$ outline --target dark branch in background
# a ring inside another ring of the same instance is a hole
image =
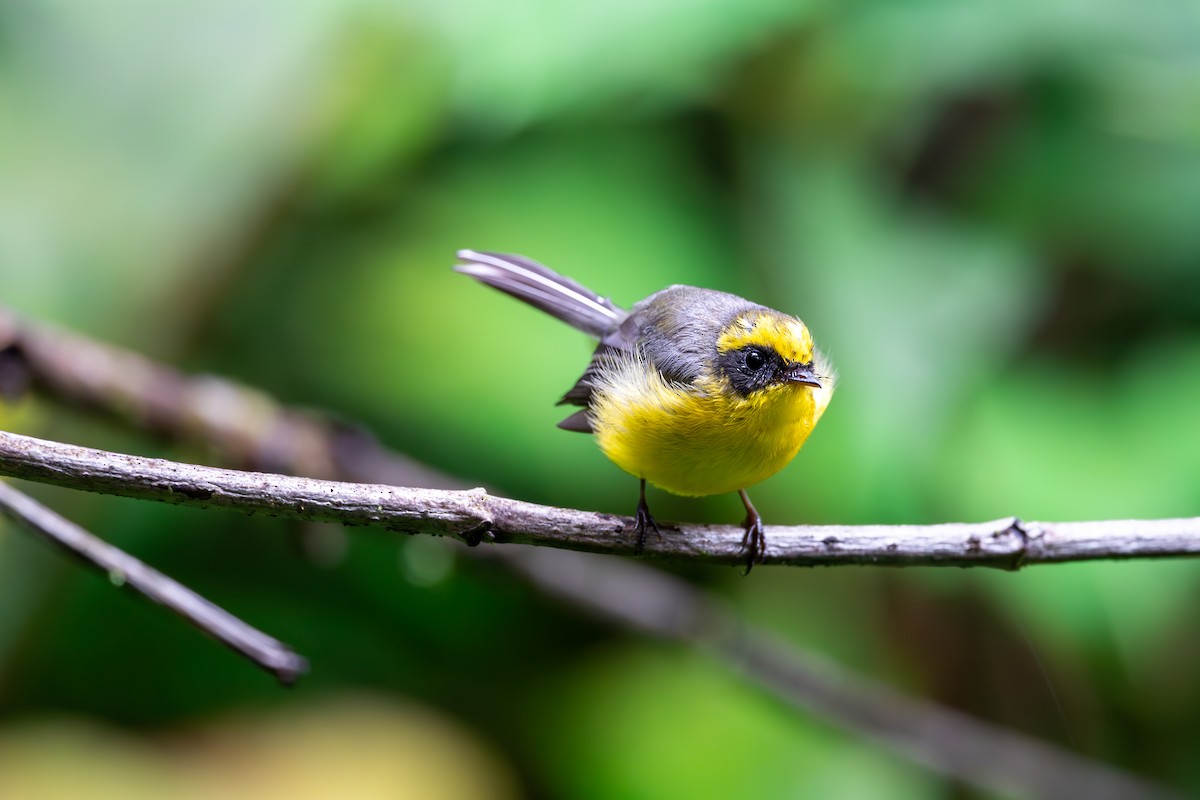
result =
[[[911,761],[992,791],[1045,798],[1166,798],[1174,795],[1122,772],[952,710],[907,697],[880,684],[852,676],[838,666],[811,655],[778,637],[744,623],[718,601],[679,579],[635,563],[539,549],[490,548],[488,553],[502,558],[545,590],[616,622],[661,637],[681,641],[702,648],[782,700],[868,738]]]
[[[987,790],[1042,797],[1085,796],[1100,798],[1169,797],[1169,792],[1109,767],[1082,759],[1060,749],[896,692],[879,684],[856,677],[738,619],[710,595],[630,559],[603,559],[543,548],[491,547],[469,551],[502,562],[538,588],[594,615],[646,633],[699,646],[753,680],[778,699],[848,731],[875,740],[905,758]],[[280,429],[280,420],[259,417],[265,397],[259,392],[214,378],[191,378],[121,350],[16,321],[0,308],[0,388],[6,374],[66,402],[87,406],[138,426],[133,409],[144,407],[147,396],[159,396],[158,380],[173,386],[188,424],[175,424],[167,407],[154,430],[185,441],[206,443],[225,461],[251,467],[272,464],[279,470],[345,480],[462,488],[461,483],[419,466],[359,433],[344,439],[344,428],[309,413],[291,411],[266,400],[276,412],[285,415],[302,441],[327,441],[311,452],[333,454],[305,463],[310,448],[294,449],[267,432]],[[1105,545],[1095,539],[1109,523],[1076,523],[1070,537],[1078,551],[1099,553]],[[191,415],[188,402],[203,385],[218,386],[223,405],[219,414]],[[967,534],[966,550],[991,548],[990,533],[1010,531],[1011,520],[976,528],[982,537],[974,543]],[[843,541],[814,540],[826,558],[842,552],[842,563],[863,563],[848,556]],[[1195,540],[1195,521],[1151,523],[1170,527],[1186,541]],[[1015,550],[991,551],[992,566],[1019,567]],[[1137,545],[1143,523],[1121,523],[1129,544]],[[88,371],[87,392],[76,394],[75,369]],[[877,540],[875,556],[886,556],[894,540]],[[137,366],[141,383],[121,373],[129,363]],[[895,534],[914,529],[854,528]],[[459,500],[487,497],[480,492],[460,495]],[[87,359],[75,353],[75,344],[87,347]],[[613,533],[628,548],[633,538]],[[256,423],[230,426],[230,421],[251,419]],[[535,510],[542,507],[489,499]],[[673,543],[683,532],[666,531]],[[1156,555],[1169,555],[1171,547],[1160,547]],[[624,519],[596,514],[612,523]],[[1153,532],[1155,538],[1168,531],[1165,526]],[[990,563],[981,556],[970,563]]]
[[[180,442],[205,445],[223,461],[239,468],[349,481],[458,488],[462,483],[382,447],[367,431],[331,420],[328,416],[286,407],[265,393],[214,376],[189,375],[135,353],[42,324],[26,321],[0,306],[0,397],[16,398],[31,388],[50,398],[84,410],[97,411],[137,429]]]
[[[204,508],[223,508],[295,519],[378,527],[408,533],[448,535],[469,543],[518,543],[617,555],[633,555],[636,545],[630,517],[543,506],[489,495],[483,490],[454,491],[362,484],[213,468],[102,451],[0,432],[0,474],[82,490]],[[898,566],[986,566],[1014,569],[1030,564],[1104,558],[1158,557],[1200,554],[1200,518],[1056,523],[1025,523],[1012,519],[981,523],[951,523],[921,526],[769,526],[766,563],[801,565],[867,564]],[[740,527],[683,524],[662,526],[662,536],[647,541],[646,552],[654,556],[737,565],[743,560]]]
[[[0,480],[0,513],[32,533],[82,558],[108,575],[115,584],[126,586],[173,611],[222,643],[274,675],[283,683],[290,684],[307,669],[306,661],[285,645],[252,627],[165,575],[100,539],[4,482]]]

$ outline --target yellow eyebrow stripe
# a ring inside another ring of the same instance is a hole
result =
[[[814,344],[806,325],[797,318],[765,310],[760,312],[748,312],[739,316],[722,332],[717,341],[717,352],[724,353],[753,345],[772,349],[787,361],[799,363],[807,363],[813,360]]]

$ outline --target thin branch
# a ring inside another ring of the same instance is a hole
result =
[[[5,482],[0,481],[0,513],[30,532],[76,555],[105,573],[116,584],[129,587],[153,601],[166,607],[215,639],[277,677],[282,683],[290,684],[308,669],[306,661],[287,646],[251,626],[167,576],[117,548],[103,541]]]
[[[296,519],[380,527],[401,532],[446,535],[468,542],[518,543],[628,556],[636,550],[630,517],[544,506],[488,495],[484,490],[450,491],[349,483],[215,468],[100,451],[0,431],[0,474],[76,489],[205,508],[224,508]],[[985,566],[1012,570],[1032,564],[1101,559],[1200,555],[1200,518],[1028,524],[1012,518],[984,523],[950,523],[922,526],[774,526],[767,529],[766,563],[804,566],[850,564],[901,566]],[[742,530],[734,526],[663,524],[661,538],[652,536],[645,546],[648,556],[740,565]]]
[[[127,350],[21,318],[0,306],[0,394],[16,395],[29,385],[73,405],[93,409],[173,439],[201,442],[217,451],[223,460],[252,469],[350,481],[429,487],[462,488],[461,482],[383,447],[364,429],[332,421],[320,414],[288,408],[261,391],[214,376],[193,376]],[[1030,523],[1011,518],[985,523],[924,526],[812,526],[768,528],[767,563],[802,565],[844,564],[982,566],[1015,569],[1026,564],[1117,558],[1192,556],[1200,554],[1200,519],[1055,523]],[[628,517],[553,509],[490,497],[474,491],[463,505],[463,495],[447,509],[449,519],[421,520],[421,508],[396,495],[396,502],[407,507],[394,527],[405,531],[415,515],[421,531],[456,534],[472,543],[479,537],[600,552],[632,554]],[[682,525],[665,528],[663,538],[647,542],[647,555],[740,564],[741,531],[727,526]],[[275,509],[276,513],[306,519],[322,519],[296,510]],[[351,519],[349,524],[374,524],[382,521]],[[424,498],[408,497],[418,505]]]

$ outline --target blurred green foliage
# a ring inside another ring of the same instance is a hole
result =
[[[795,464],[753,492],[768,522],[921,522],[1019,515],[1031,519],[1191,516],[1200,506],[1200,9],[1181,3],[1066,2],[621,0],[598,5],[533,2],[121,2],[91,7],[54,0],[0,5],[0,285],[4,304],[189,368],[229,374],[283,398],[363,422],[392,446],[446,471],[524,499],[628,513],[635,482],[605,461],[588,438],[558,431],[555,401],[585,365],[590,344],[553,321],[449,272],[456,248],[510,250],[541,260],[625,304],[676,281],[730,290],[804,316],[839,368],[842,383],[826,417]],[[463,794],[623,797],[705,794],[920,797],[952,793],[940,780],[772,703],[699,657],[608,632],[441,546],[355,532],[299,531],[334,543],[324,560],[294,546],[299,532],[279,523],[42,490],[58,509],[309,654],[315,671],[289,694],[183,626],[3,528],[0,549],[0,795],[62,769],[195,797],[294,791],[286,780],[223,784],[196,779],[295,708],[312,708],[336,734],[369,724],[426,730],[434,751],[481,751],[486,778]],[[1190,614],[1200,596],[1200,566],[1167,562],[1066,565],[1007,575],[935,570],[693,571],[763,625],[911,691],[1200,794],[1200,640]],[[198,458],[44,402],[0,406],[4,428],[117,449]],[[138,739],[97,773],[76,726],[128,726],[151,740],[221,717],[210,744],[175,738],[168,755]],[[664,518],[736,519],[737,500],[657,497],[651,502]],[[358,763],[340,773],[346,796],[399,790]],[[367,723],[318,697],[367,691],[384,711]],[[415,720],[385,697],[427,707]]]

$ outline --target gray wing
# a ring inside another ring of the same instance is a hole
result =
[[[674,383],[691,383],[711,365],[716,356],[715,344],[720,333],[739,314],[749,309],[762,307],[731,294],[688,286],[676,285],[658,292],[635,305],[625,320],[602,339],[583,375],[560,400],[559,404],[572,404],[586,407],[558,424],[565,429],[591,433],[586,413],[595,389],[594,378],[599,369],[608,359],[638,347],[647,362],[661,373],[664,378]]]
[[[656,367],[664,377],[673,382],[690,383],[711,367],[716,357],[716,342],[721,332],[740,314],[750,309],[761,307],[735,295],[708,289],[677,285],[667,288],[638,303],[617,331],[625,342],[637,342],[648,362]]]

